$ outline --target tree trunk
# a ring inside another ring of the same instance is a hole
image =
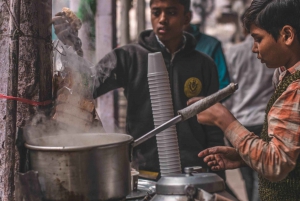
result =
[[[40,102],[52,99],[52,61],[51,57],[52,49],[50,24],[51,20],[51,12],[52,0],[0,0],[0,34],[8,35],[0,37],[1,48],[0,53],[1,64],[0,93],[11,96],[24,98]],[[19,157],[16,151],[16,135],[17,127],[23,128],[29,118],[37,114],[38,110],[46,110],[49,106],[38,107],[18,102],[14,100],[2,100],[0,119],[0,142],[2,146],[1,153],[1,164],[0,169],[5,171],[0,173],[0,189],[4,192],[0,194],[3,199],[11,201],[15,199],[14,195],[15,191],[15,180],[16,174],[19,170]],[[8,6],[11,12],[8,12]]]
[[[6,106],[7,111],[6,116],[6,127],[4,147],[5,151],[4,153],[5,157],[4,166],[4,178],[3,182],[4,188],[3,200],[14,200],[14,188],[16,161],[16,149],[15,145],[16,133],[16,118],[17,105],[16,101],[8,100]],[[11,0],[9,7],[6,1],[6,8],[10,10],[10,21],[9,25],[11,37],[9,43],[9,63],[7,89],[7,95],[17,97],[18,79],[18,69],[19,47],[19,27],[20,15],[19,17],[20,9],[20,0]]]
[[[8,5],[3,1],[5,0],[0,0],[0,47],[1,45],[0,52],[0,94],[8,94],[9,71],[10,67],[9,57],[10,37],[9,38],[10,33],[9,22],[10,17],[7,7]],[[6,122],[8,111],[7,107],[8,101],[4,99],[0,99],[0,156],[0,200],[2,200],[4,196],[4,182],[7,178],[5,173],[5,164],[7,160],[5,149],[4,147],[5,137],[8,130]]]

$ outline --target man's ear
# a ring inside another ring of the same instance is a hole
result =
[[[185,15],[184,25],[188,25],[190,22],[191,21],[192,15],[191,11],[188,11]]]
[[[281,33],[281,37],[283,37],[283,40],[286,45],[291,45],[295,39],[296,35],[295,29],[291,26],[290,25],[286,25],[282,28]]]

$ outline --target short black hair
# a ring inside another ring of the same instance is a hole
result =
[[[249,8],[245,12],[243,16],[243,23],[245,28],[249,32],[252,24],[262,29],[271,34],[273,38],[277,41],[280,34],[280,30],[286,25],[292,26],[295,30],[299,41],[300,41],[300,0],[253,0]]]
[[[177,1],[184,6],[184,12],[186,13],[190,11],[190,4],[191,4],[190,0],[174,0],[172,1]],[[153,1],[154,0],[150,0],[150,7],[152,5]]]

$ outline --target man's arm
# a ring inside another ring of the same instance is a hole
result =
[[[93,75],[94,73],[94,84],[93,97],[96,98],[114,89],[125,86],[124,85],[125,76],[124,66],[126,62],[121,60],[120,57],[124,58],[124,52],[121,57],[118,53],[119,52],[123,50],[121,50],[115,49],[102,58],[93,69],[94,70]]]
[[[271,181],[279,181],[285,178],[291,170],[293,170],[296,164],[300,151],[300,142],[299,138],[300,132],[300,104],[300,90],[297,83],[288,87],[291,88],[298,88],[293,90],[289,89],[277,100],[270,111],[268,119],[269,127],[268,132],[270,137],[272,137],[271,141],[268,143],[264,141],[254,134],[250,132],[237,121],[227,109],[220,104],[216,104],[203,112],[198,114],[197,117],[198,121],[202,123],[219,126],[224,132],[227,138],[237,150],[242,159],[252,168],[264,177]]]

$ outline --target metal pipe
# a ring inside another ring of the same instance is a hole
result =
[[[238,84],[236,83],[232,83],[228,85],[228,86],[221,90],[196,102],[193,104],[183,109],[178,111],[178,115],[165,123],[157,127],[151,131],[139,138],[134,141],[133,145],[134,147],[144,142],[154,136],[158,133],[166,129],[175,124],[188,119],[201,112],[232,94],[238,89]]]

